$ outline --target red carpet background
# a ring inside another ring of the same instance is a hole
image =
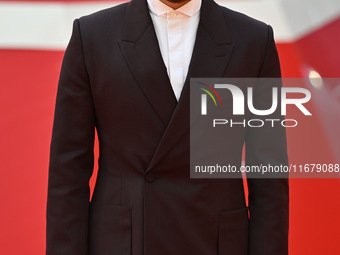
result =
[[[2,23],[0,27],[0,143],[1,175],[0,184],[1,190],[0,197],[2,205],[0,212],[0,253],[8,255],[33,255],[44,254],[45,246],[45,217],[49,150],[57,85],[64,49],[51,46],[41,47],[30,44],[26,47],[14,43],[12,48],[2,30],[11,25]],[[340,206],[340,179],[291,179],[290,184],[291,207],[290,234],[290,255],[301,255],[340,254],[340,220],[339,216]],[[284,77],[308,77],[310,70],[315,70],[323,77],[340,77],[340,14],[308,30],[290,37],[274,27],[277,38],[278,46]],[[290,162],[298,162],[304,159],[316,158],[325,162],[340,162],[338,153],[334,150],[332,136],[338,138],[339,134],[329,135],[317,115],[311,123],[313,128],[288,129],[288,141]],[[0,23],[2,22],[1,9],[14,1],[0,1]],[[264,2],[260,0],[239,1],[241,7],[249,2]],[[230,1],[230,5],[235,6],[235,1]],[[313,145],[309,146],[310,139],[313,139]],[[340,119],[337,114],[330,117]],[[22,4],[29,1],[22,1],[15,4]],[[223,1],[228,7],[229,1]],[[96,152],[98,156],[98,147],[96,143]],[[65,25],[71,29],[72,24]],[[72,2],[87,2],[78,0]],[[54,2],[52,1],[37,1],[41,2]],[[340,106],[340,93],[338,102]],[[93,188],[94,178],[91,183]]]

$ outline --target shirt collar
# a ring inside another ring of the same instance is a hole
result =
[[[190,0],[189,2],[174,11],[176,11],[181,12],[181,13],[190,17],[194,16],[195,15],[199,12],[201,5],[201,1],[203,0]],[[159,0],[147,0],[149,8],[149,10],[153,13],[158,16],[159,16],[173,11],[175,10],[163,3]]]

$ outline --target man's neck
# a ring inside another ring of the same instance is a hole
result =
[[[168,1],[170,0],[158,0],[172,8],[173,9],[177,9],[189,2],[191,0],[174,0]]]

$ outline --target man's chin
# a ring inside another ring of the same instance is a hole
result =
[[[179,3],[177,4],[181,3],[184,3],[189,1],[187,0],[167,0],[168,2],[175,3]]]

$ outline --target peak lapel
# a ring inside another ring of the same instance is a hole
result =
[[[179,102],[173,114],[165,132],[153,158],[147,170],[149,171],[165,156],[168,151],[172,149],[181,138],[189,131],[190,121],[190,78],[217,77],[222,77],[228,64],[232,54],[234,46],[231,42],[222,9],[212,0],[204,0],[202,1],[200,22],[198,27],[196,39],[189,69]]]
[[[165,126],[167,126],[170,119],[177,104],[177,101],[173,92],[168,76],[167,71],[162,58],[154,28],[149,12],[146,0],[133,0],[128,4],[127,8],[123,38],[119,43],[121,51],[133,75],[142,91]]]

